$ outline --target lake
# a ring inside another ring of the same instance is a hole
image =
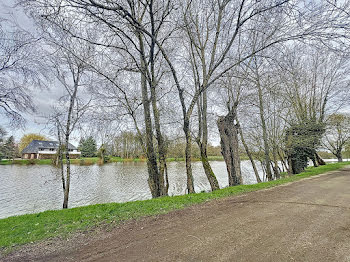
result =
[[[111,163],[103,165],[96,165],[84,166],[72,165],[71,186],[70,192],[69,207],[74,207],[100,203],[115,202],[124,202],[138,200],[151,199],[151,194],[148,187],[147,177],[148,178],[146,162],[126,162],[124,163]],[[16,165],[2,165],[0,169],[0,218],[55,209],[60,209],[62,206],[63,196],[60,172],[56,167],[48,165],[30,165],[26,166]],[[186,171],[184,162],[168,162],[169,188],[169,195],[178,195],[185,194],[186,188]],[[193,172],[195,188],[196,192],[209,191],[210,187],[203,170],[201,162],[193,162]],[[221,161],[212,161],[211,165],[219,181],[220,187],[224,187],[228,186],[228,180],[225,162]],[[252,168],[249,161],[242,161],[242,171],[245,184],[257,183]]]
[[[111,163],[103,165],[80,166],[76,165],[72,165],[71,187],[70,192],[69,207],[74,207],[100,203],[115,202],[124,202],[138,200],[151,199],[151,194],[148,187],[147,177],[148,178],[146,162],[126,162],[124,163]],[[58,168],[48,165],[31,165],[27,166],[15,165],[2,165],[0,169],[0,218],[55,209],[61,209],[63,198],[61,179]],[[186,188],[186,174],[184,162],[168,162],[169,186],[169,195],[180,195],[185,194]],[[193,172],[195,188],[196,192],[206,191],[210,191],[210,186],[204,173],[201,162],[193,162]],[[224,161],[211,161],[212,168],[216,175],[221,188],[228,186],[227,170]],[[244,184],[254,184],[256,181],[250,161],[242,161],[241,165]],[[261,166],[257,163],[260,175],[262,175]]]

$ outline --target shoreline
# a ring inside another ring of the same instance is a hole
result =
[[[128,158],[114,157],[110,157],[108,161],[102,164],[98,157],[87,157],[85,158],[71,159],[71,165],[78,165],[85,166],[98,164],[99,165],[107,164],[112,163],[120,163],[141,162],[146,162],[146,158]],[[13,160],[0,160],[0,166],[3,165],[54,165],[52,159],[17,159]],[[224,161],[223,156],[208,156],[208,161]],[[185,158],[167,158],[166,161],[169,162],[185,162]],[[327,162],[333,161],[336,162],[338,159],[322,159]],[[249,160],[250,159],[244,156],[240,157],[241,161]],[[198,162],[202,159],[193,157],[192,160],[194,162]],[[350,159],[344,159],[343,162],[350,161]]]
[[[174,210],[183,209],[190,206],[212,200],[237,195],[269,188],[296,181],[310,177],[338,170],[350,164],[350,162],[343,162],[317,167],[318,168],[311,167],[306,169],[303,173],[287,177],[277,180],[250,185],[243,185],[224,188],[213,192],[157,198],[157,199],[144,200],[121,203],[112,203],[91,205],[62,210],[51,210],[38,213],[16,216],[0,219],[0,233],[2,237],[0,240],[0,249],[4,252],[15,247],[26,244],[42,241],[50,238],[61,237],[66,237],[77,232],[89,230],[104,225],[115,226],[126,221],[168,213]]]
[[[0,160],[0,166],[3,165],[53,165],[53,159],[16,159],[14,160]],[[70,162],[74,165],[88,165],[101,164],[99,157],[93,157],[89,158],[87,157],[85,158],[71,159]],[[125,158],[115,157],[111,157],[103,164],[113,163],[136,162],[146,162],[146,158]],[[208,156],[209,161],[224,161],[223,156]],[[166,162],[183,162],[186,160],[183,158],[167,158]],[[192,158],[192,161],[195,162],[201,161],[200,158]],[[246,160],[244,157],[242,160]]]

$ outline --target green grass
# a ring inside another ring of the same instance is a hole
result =
[[[0,165],[13,165],[11,164],[20,165],[32,165],[36,164],[41,165],[48,165],[52,164],[52,160],[50,159],[21,159],[17,160],[2,160],[0,161]]]
[[[13,164],[18,165],[31,165],[35,164],[42,165],[51,165],[53,160],[49,159],[19,159],[17,160],[2,160],[0,161],[0,165],[9,165]],[[71,164],[80,165],[89,165],[98,164],[101,160],[97,157],[83,157],[85,158],[71,159]],[[125,159],[118,157],[111,157],[109,161],[107,162],[117,162],[140,161],[140,159]]]
[[[51,165],[53,160],[49,159],[19,159],[17,160],[2,160],[0,161],[0,165],[13,165],[11,164],[20,165],[32,165],[36,164],[41,165]],[[101,160],[97,157],[82,157],[84,158],[75,159],[71,159],[71,164],[78,165],[88,165],[99,164]],[[110,157],[107,163],[122,162],[144,162],[147,160],[144,158],[132,158]],[[221,156],[210,156],[208,157],[209,161],[223,161],[223,157]],[[180,161],[185,161],[185,159],[183,158],[167,158],[168,163],[169,162]],[[192,161],[200,161],[200,159],[198,158],[192,158]]]
[[[35,214],[24,215],[6,218],[0,220],[0,246],[4,252],[11,250],[13,247],[28,243],[35,242],[53,237],[66,237],[75,232],[89,230],[100,225],[115,225],[127,220],[167,213],[172,210],[181,209],[186,207],[213,199],[217,199],[221,198],[272,187],[327,172],[336,170],[350,164],[349,162],[330,164],[315,168],[309,168],[300,174],[278,180],[251,185],[244,185],[226,188],[209,193],[201,193],[169,197],[164,197],[156,199],[123,203],[116,203],[100,204],[62,210],[48,211]]]
[[[208,160],[211,161],[224,161],[223,156],[208,156]],[[170,162],[185,161],[185,158],[181,157],[182,158],[167,158],[167,162]],[[192,157],[192,161],[201,161],[201,159],[196,157]]]

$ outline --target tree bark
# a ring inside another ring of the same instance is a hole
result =
[[[237,119],[237,123],[238,129],[242,143],[244,147],[248,157],[252,165],[256,179],[258,183],[261,183],[262,181],[259,175],[255,162],[247,144],[245,141],[244,137],[243,132]]]
[[[318,167],[319,165],[317,160],[316,159],[315,155],[313,155],[310,157],[313,163],[314,167]]]
[[[288,165],[288,175],[290,176],[294,174],[293,169],[293,165],[291,157],[288,155],[287,159]]]
[[[274,163],[273,167],[275,178],[276,179],[280,179],[280,173],[278,164],[277,151],[276,145],[274,145],[273,148],[273,163]]]
[[[73,110],[75,102],[77,95],[80,73],[78,68],[77,78],[74,81],[74,89],[72,94],[70,98],[70,104],[69,106],[67,120],[65,134],[65,147],[66,167],[66,184],[64,190],[64,194],[63,209],[64,209],[68,208],[68,204],[70,187],[70,179],[71,171],[70,166],[69,145],[70,134],[72,130],[71,127],[71,122]]]
[[[315,152],[316,161],[317,161],[319,165],[326,165],[325,161],[319,156],[317,152]]]
[[[336,155],[338,162],[343,162],[342,152],[342,148],[341,147],[338,149],[341,149],[337,151],[336,154]]]
[[[281,150],[279,148],[277,152],[281,162],[282,166],[282,168],[283,172],[288,171],[288,169],[287,165],[285,161],[285,157],[281,154]]]
[[[201,94],[197,103],[198,107],[198,122],[199,130],[198,135],[196,141],[200,150],[201,158],[202,165],[210,185],[212,191],[220,189],[219,184],[215,175],[208,160],[207,152],[208,138],[207,115],[207,93],[205,89]]]
[[[65,179],[63,167],[63,155],[62,146],[61,135],[60,128],[58,120],[57,121],[57,132],[58,136],[59,146],[57,150],[57,153],[56,166],[58,166],[61,172],[61,176],[63,192],[65,192]]]
[[[264,111],[263,99],[262,90],[259,81],[259,79],[257,84],[258,90],[259,106],[259,110],[262,127],[263,136],[264,148],[265,162],[266,168],[266,172],[267,178],[269,181],[273,180],[271,168],[271,163],[269,145],[268,140],[267,129],[265,120]]]
[[[202,143],[199,142],[199,146],[200,150],[201,158],[202,165],[205,172],[207,178],[211,187],[211,190],[214,191],[220,189],[218,181],[214,173],[208,160],[206,149],[202,144]]]
[[[156,87],[157,83],[155,75],[155,46],[156,46],[155,42],[155,26],[153,14],[153,0],[151,0],[149,4],[150,11],[151,25],[151,33],[154,37],[151,41],[150,50],[150,72],[151,76],[150,83],[151,98],[153,111],[155,129],[156,131],[156,135],[158,146],[159,168],[159,180],[160,196],[164,196],[168,195],[168,189],[169,185],[165,183],[167,183],[167,179],[164,178],[166,165],[166,149],[164,139],[161,132],[160,119],[159,111],[157,104]]]
[[[243,182],[240,166],[239,146],[238,135],[238,128],[236,124],[235,125],[236,114],[234,106],[225,117],[219,117],[217,124],[219,130],[221,141],[221,146],[222,154],[224,158],[226,165],[228,174],[229,186],[241,185]]]
[[[185,135],[186,140],[185,155],[186,166],[187,184],[187,192],[188,194],[195,193],[194,186],[192,171],[191,162],[191,136],[189,126],[189,119],[185,119],[184,122],[184,128],[183,128]]]
[[[145,140],[146,144],[146,152],[148,173],[149,175],[148,182],[151,193],[153,198],[160,197],[162,194],[162,189],[160,188],[159,173],[156,153],[153,144],[153,133],[151,113],[150,106],[150,101],[148,96],[148,92],[146,74],[146,67],[144,55],[144,47],[141,33],[138,33],[139,42],[140,48],[141,72],[141,85],[142,101],[144,112],[144,118],[146,138]]]

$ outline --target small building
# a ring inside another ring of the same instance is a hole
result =
[[[55,158],[59,144],[57,141],[47,141],[33,140],[27,147],[23,149],[21,153],[22,157],[22,159],[51,159]],[[71,144],[69,144],[69,152],[70,158],[79,158],[81,154],[82,153],[78,151],[76,147]]]

